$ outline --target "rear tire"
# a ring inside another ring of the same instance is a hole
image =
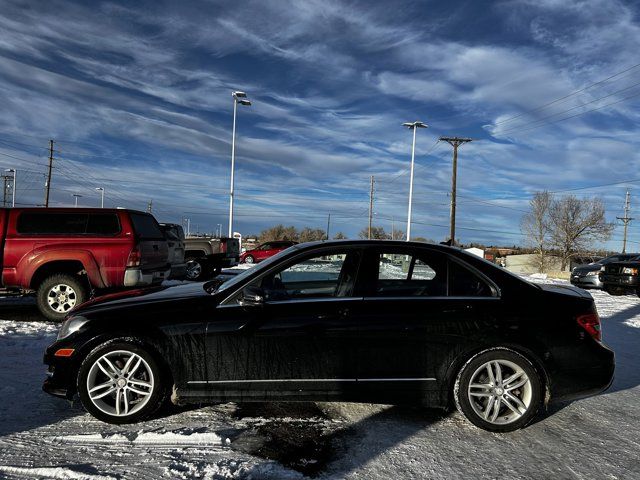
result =
[[[37,288],[37,306],[42,315],[49,320],[56,322],[62,322],[69,311],[84,302],[88,299],[88,289],[85,281],[79,276],[67,274],[55,274],[45,279]]]
[[[209,269],[207,265],[200,259],[192,257],[186,259],[187,271],[186,269],[185,279],[193,281],[199,281],[207,279],[209,274]]]
[[[116,424],[136,423],[152,416],[168,399],[168,379],[149,348],[129,339],[114,339],[99,345],[84,359],[78,372],[77,387],[80,399],[85,409],[94,417],[107,423]]]
[[[532,421],[540,408],[542,401],[542,382],[533,364],[519,353],[505,348],[497,348],[483,351],[471,358],[460,370],[454,388],[454,397],[457,408],[469,421],[480,428],[494,432],[510,432],[524,427]]]
[[[247,255],[244,259],[243,263],[251,264],[255,263],[255,260],[253,256],[251,255]]]

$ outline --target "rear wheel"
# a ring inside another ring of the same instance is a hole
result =
[[[68,274],[56,274],[47,278],[41,283],[37,289],[37,304],[40,311],[47,319],[57,322],[61,322],[69,311],[76,306],[86,301],[88,297],[87,286],[81,277]]]
[[[488,431],[501,432],[513,431],[524,427],[535,417],[541,404],[542,381],[532,364],[523,356],[513,351],[505,349],[492,349],[480,353],[468,361],[459,372],[454,389],[454,396],[458,410],[473,424]]]
[[[247,255],[244,259],[244,263],[251,264],[255,263],[255,260],[253,256],[251,255]]]
[[[209,273],[206,264],[199,259],[191,257],[186,259],[186,280],[198,281],[206,279]]]
[[[143,420],[154,414],[166,399],[167,393],[166,383],[158,363],[148,349],[141,345],[127,341],[113,340],[99,346],[90,353],[82,363],[78,374],[77,387],[81,401],[85,409],[96,418],[105,422],[114,424],[133,423]]]

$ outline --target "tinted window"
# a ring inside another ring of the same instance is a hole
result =
[[[488,297],[493,295],[492,291],[488,284],[473,272],[455,262],[451,261],[449,265],[449,274],[451,279],[449,296],[476,297]]]
[[[446,259],[442,256],[430,254],[419,254],[419,256],[397,253],[381,253],[378,258],[378,276],[375,286],[375,296],[445,296],[447,291],[447,270]]]
[[[20,215],[17,222],[17,232],[23,234],[85,234],[88,218],[88,214],[84,213],[47,213],[25,212]]]
[[[90,214],[89,217],[86,233],[96,235],[114,235],[120,232],[120,223],[117,214]]]
[[[267,300],[281,300],[311,298],[343,297],[352,295],[359,256],[356,252],[316,256],[308,258],[277,272],[268,275],[258,281],[259,286],[264,290]]]
[[[141,239],[163,239],[164,236],[158,224],[152,215],[137,213],[130,213],[135,232]]]

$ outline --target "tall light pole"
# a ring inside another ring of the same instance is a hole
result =
[[[415,148],[416,140],[416,132],[418,128],[428,128],[428,125],[420,121],[415,121],[413,122],[406,122],[402,124],[404,126],[408,128],[413,130],[412,154],[411,155],[410,180],[410,184],[408,206],[407,233],[406,237],[406,241],[410,241],[411,235],[412,202],[414,171]]]
[[[245,92],[235,91],[232,94],[234,104],[233,115],[232,142],[231,170],[230,189],[229,225],[228,230],[228,237],[233,239],[233,218],[234,196],[234,181],[235,159],[235,146],[236,126],[237,106],[238,104],[246,106],[250,106],[251,102],[246,98],[247,96]]]
[[[74,207],[77,208],[78,206],[78,198],[82,197],[82,195],[78,194],[73,194],[73,196],[75,200],[75,202]]]
[[[95,190],[101,192],[101,208],[104,208],[104,194],[105,192],[104,187],[96,187]]]
[[[12,207],[15,207],[16,193],[16,182],[17,170],[13,168],[9,169],[6,169],[5,172],[13,173],[12,197]]]

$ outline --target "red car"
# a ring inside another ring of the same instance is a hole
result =
[[[93,291],[150,285],[160,283],[169,276],[170,270],[167,242],[161,229],[154,217],[148,213],[121,209],[59,208],[13,208],[0,210],[0,260],[2,264],[2,286],[9,289],[36,292],[38,308],[47,319],[61,322],[71,309],[87,300]]]
[[[256,263],[272,256],[298,243],[297,242],[291,241],[273,241],[271,242],[267,242],[260,245],[254,249],[244,252],[240,257],[240,263]]]

